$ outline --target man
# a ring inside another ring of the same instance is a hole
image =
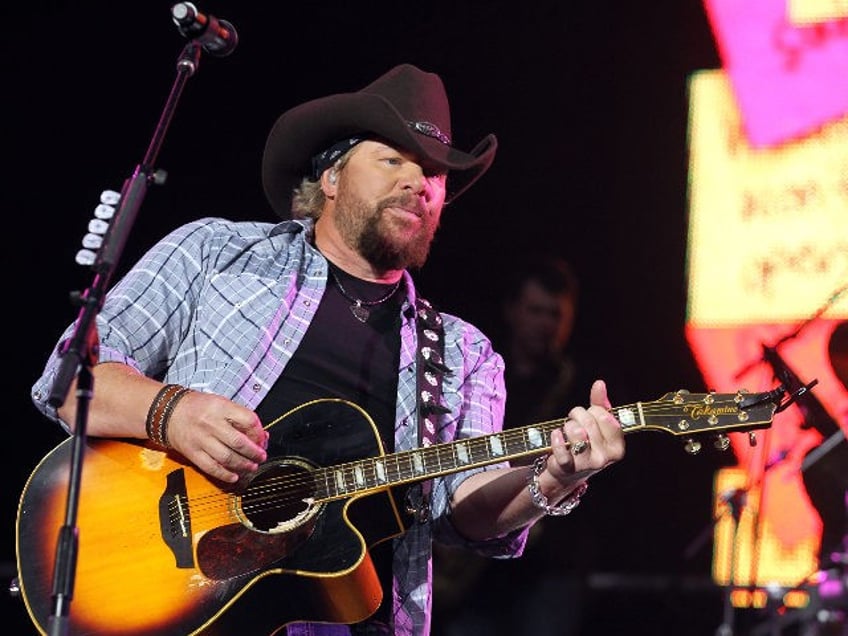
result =
[[[263,183],[272,207],[284,220],[278,224],[202,219],[177,229],[153,247],[111,291],[98,317],[99,356],[87,429],[90,436],[150,439],[150,445],[177,453],[211,478],[237,487],[250,482],[270,456],[265,447],[284,437],[285,422],[267,429],[281,414],[316,399],[338,396],[370,412],[381,444],[389,453],[421,446],[418,412],[430,406],[416,387],[419,375],[416,294],[409,270],[423,266],[445,204],[454,200],[486,171],[494,158],[497,140],[490,135],[468,154],[452,146],[449,102],[440,77],[406,64],[397,66],[361,90],[320,98],[290,109],[272,126],[263,158]],[[375,560],[385,591],[383,607],[357,625],[288,621],[288,634],[394,633],[423,635],[429,632],[431,540],[462,544],[496,558],[520,555],[530,526],[543,516],[572,509],[591,476],[624,456],[621,426],[611,414],[605,384],[599,380],[592,388],[589,408],[573,407],[565,424],[550,434],[550,452],[534,471],[498,462],[436,477],[417,500],[417,518],[401,536],[377,546]],[[448,442],[500,431],[504,409],[503,361],[480,331],[455,317],[442,314],[444,354],[439,416],[430,441]],[[71,429],[78,414],[71,399],[55,410],[46,400],[60,360],[56,353],[33,388],[33,400],[42,411]],[[323,451],[342,441],[327,438]]]

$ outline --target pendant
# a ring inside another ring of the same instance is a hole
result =
[[[356,304],[350,306],[350,310],[354,317],[362,323],[366,323],[370,315],[370,311],[365,307],[357,300]]]

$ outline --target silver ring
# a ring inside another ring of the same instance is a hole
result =
[[[584,452],[585,450],[589,448],[590,444],[588,440],[581,440],[571,445],[571,451],[575,456],[580,454]]]

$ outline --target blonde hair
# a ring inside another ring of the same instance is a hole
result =
[[[320,180],[314,181],[304,176],[299,186],[294,189],[292,201],[292,218],[297,219],[311,218],[317,220],[320,216],[322,212],[326,197],[321,186]]]

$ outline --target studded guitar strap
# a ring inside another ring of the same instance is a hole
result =
[[[416,304],[416,322],[418,337],[417,381],[419,436],[418,445],[422,449],[435,443],[438,417],[450,410],[441,404],[443,376],[451,371],[444,365],[444,334],[442,317],[427,300],[419,297]],[[428,480],[407,491],[407,510],[421,523],[428,522],[430,515],[430,497],[432,482]]]

